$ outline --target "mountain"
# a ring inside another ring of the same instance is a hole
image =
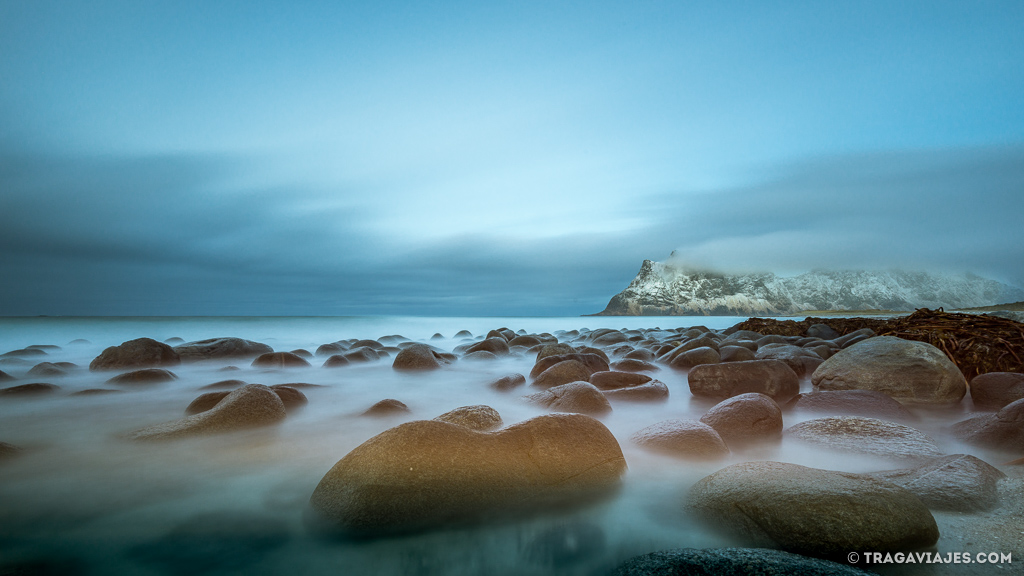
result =
[[[597,315],[706,315],[771,316],[795,314],[805,310],[911,310],[924,307],[953,309],[984,306],[1024,299],[1024,291],[999,282],[971,274],[951,275],[893,270],[885,271],[835,271],[817,270],[791,277],[781,277],[771,273],[732,275],[691,269],[645,259],[638,274],[626,289],[612,297],[605,310]]]

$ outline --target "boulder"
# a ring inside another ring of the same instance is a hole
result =
[[[611,407],[606,397],[597,388],[585,381],[576,381],[550,388],[542,392],[524,397],[530,402],[547,408],[554,411],[596,415],[602,415],[611,411]]]
[[[66,376],[68,372],[65,368],[57,364],[49,362],[42,362],[37,364],[27,371],[26,376],[46,378]]]
[[[821,357],[812,351],[798,346],[776,344],[760,347],[755,354],[755,359],[774,359],[783,361],[801,378],[813,372],[823,361]]]
[[[642,374],[629,372],[609,371],[594,372],[590,377],[589,382],[602,391],[611,390],[639,386],[647,383],[651,381],[652,377]]]
[[[1020,373],[998,372],[991,372],[975,376],[970,383],[970,393],[975,407],[980,410],[998,410],[1013,402],[1024,398],[1024,374]]]
[[[703,365],[693,368],[688,375],[688,382],[692,394],[698,396],[723,399],[745,393],[755,392],[770,396],[777,402],[786,402],[799,392],[799,379],[787,364],[779,360],[754,360],[746,361]]]
[[[578,360],[564,360],[553,365],[546,369],[537,376],[531,385],[540,388],[549,388],[577,381],[589,381],[591,375],[595,372]],[[560,358],[558,357],[548,357],[551,358]]]
[[[58,386],[47,383],[29,383],[0,389],[0,396],[17,397],[38,396],[53,393],[60,389]]]
[[[385,399],[376,403],[361,414],[367,416],[391,416],[401,414],[407,414],[412,412],[407,405],[400,401],[395,399]]]
[[[185,343],[174,347],[174,351],[184,361],[194,361],[212,359],[239,358],[249,358],[273,352],[272,348],[268,345],[239,338],[231,337],[221,337]]]
[[[362,346],[358,347],[354,347],[341,355],[351,363],[365,363],[380,360],[381,356],[377,349],[367,346]]]
[[[976,445],[1019,453],[1024,452],[1024,399],[1010,403],[994,414],[984,414],[956,423],[952,428],[953,435],[960,440]]]
[[[536,346],[542,343],[540,339],[534,336],[528,335],[524,335],[522,336],[518,336],[508,342],[508,346],[523,346],[529,348]]]
[[[645,383],[635,386],[626,387],[603,391],[604,396],[610,400],[616,400],[636,402],[662,401],[667,400],[669,393],[668,387],[662,382],[656,379],[653,379]]]
[[[944,455],[931,438],[916,429],[901,424],[870,418],[850,416],[828,417],[806,421],[795,425],[786,430],[785,437],[815,445],[833,452],[853,452],[897,459],[924,459]]]
[[[602,391],[608,400],[624,400],[643,401],[662,400],[667,399],[669,392],[665,384],[648,376],[643,374],[612,371],[595,372],[590,379],[590,383]]]
[[[758,393],[745,393],[727,399],[717,404],[700,418],[701,422],[713,428],[729,446],[752,442],[776,440],[781,436],[783,425],[782,412],[777,403],[769,396]]]
[[[434,420],[453,424],[477,431],[484,432],[495,430],[501,427],[503,423],[499,413],[494,409],[485,405],[475,405],[471,406],[464,406],[445,413],[435,418]]]
[[[869,328],[863,328],[831,340],[843,348],[848,347],[870,338],[875,337],[875,332]]]
[[[749,361],[757,359],[755,352],[746,347],[730,345],[720,347],[720,356],[721,362],[732,362]]]
[[[185,409],[185,415],[189,416],[207,411],[215,407],[218,403],[229,395],[231,391],[215,391],[202,394],[193,400]]]
[[[911,492],[892,483],[862,475],[809,468],[793,464],[765,461],[732,465],[703,478],[690,490],[687,506],[701,521],[749,545],[771,547],[799,554],[844,560],[851,551],[893,552],[914,550],[934,545],[940,536],[937,526],[927,507]]]
[[[535,379],[543,372],[549,368],[559,363],[570,360],[577,361],[587,368],[590,374],[601,371],[607,371],[609,368],[609,362],[604,358],[596,354],[579,352],[568,354],[547,356],[542,359],[537,361],[531,371],[530,378]]]
[[[770,549],[741,548],[697,549],[688,548],[655,552],[631,558],[619,566],[611,576],[826,576],[873,576],[858,568],[836,562]]]
[[[624,359],[613,363],[609,366],[612,370],[626,372],[655,372],[661,369],[655,365],[648,362],[636,359],[626,358]]]
[[[314,353],[317,356],[329,356],[340,355],[348,349],[347,345],[337,342],[320,345]]]
[[[298,355],[288,352],[273,352],[263,354],[254,359],[251,365],[252,367],[271,368],[306,367],[310,367],[310,363]]]
[[[247,384],[247,382],[236,379],[226,379],[228,380],[223,380],[201,387],[200,390],[233,390]]]
[[[868,476],[888,481],[905,488],[919,497],[930,509],[963,512],[976,512],[990,510],[998,504],[997,482],[1007,476],[991,465],[971,455],[957,454],[933,459],[913,468],[885,471],[868,474]]]
[[[93,371],[104,370],[113,370],[129,368],[160,367],[176,366],[180,364],[180,356],[168,345],[149,338],[140,338],[133,340],[127,341],[118,346],[108,347],[90,363],[89,369]]]
[[[358,340],[351,343],[350,349],[354,349],[364,347],[370,348],[376,350],[380,350],[384,348],[384,345],[380,342],[376,340],[366,339],[361,339],[363,340]]]
[[[655,358],[655,354],[651,351],[647,349],[643,348],[639,348],[630,352],[625,355],[625,359],[630,359],[637,360],[645,362],[652,362]]]
[[[663,362],[670,363],[679,355],[694,349],[704,347],[708,347],[717,351],[720,346],[718,340],[708,335],[693,338],[676,346],[660,357],[659,360]]]
[[[498,359],[498,356],[494,353],[482,350],[479,350],[465,354],[462,358],[465,361],[493,361]]]
[[[504,337],[497,336],[490,337],[469,347],[467,353],[479,351],[484,351],[499,355],[507,355],[510,351],[508,342]]]
[[[825,340],[832,340],[839,337],[840,335],[836,330],[825,324],[817,323],[819,324],[814,324],[808,327],[805,334],[810,337],[819,338]]]
[[[563,343],[555,343],[551,344],[547,344],[541,347],[537,354],[536,361],[537,362],[547,357],[554,356],[559,356],[567,354],[573,354],[577,352],[571,345]]]
[[[682,419],[673,419],[660,422],[644,428],[632,435],[631,440],[636,444],[652,450],[682,458],[703,459],[714,459],[723,457],[730,452],[720,435],[712,428],[706,424],[694,420]]]
[[[496,379],[488,383],[488,387],[492,388],[499,391],[507,391],[526,384],[526,379],[524,375],[516,373],[512,373]]]
[[[479,432],[446,422],[414,421],[389,429],[360,445],[331,468],[316,487],[310,499],[312,515],[346,535],[368,537],[411,532],[456,525],[469,525],[505,517],[514,517],[587,503],[617,490],[627,466],[615,437],[598,420],[579,414],[553,414],[534,418],[492,433]]]
[[[47,355],[47,351],[37,348],[28,347],[28,348],[13,350],[2,354],[0,357],[30,357]]]
[[[427,345],[421,344],[415,344],[401,350],[396,356],[392,367],[394,370],[405,371],[414,371],[431,370],[440,368],[451,363],[451,359],[447,356]]]
[[[335,368],[340,367],[347,366],[351,363],[344,355],[340,354],[336,354],[329,356],[325,361],[322,366],[324,368]]]
[[[901,404],[889,396],[881,392],[870,390],[837,390],[835,391],[819,391],[799,394],[788,403],[788,408],[821,413],[863,416],[887,420],[906,421],[915,419],[914,415]]]
[[[962,373],[942,351],[927,343],[905,340],[890,336],[877,336],[840,350],[819,366],[812,375],[812,382],[819,390],[845,390],[856,389],[873,390],[885,393],[901,402],[928,404],[955,404],[960,402],[966,393],[966,381]]]
[[[713,348],[704,346],[692,349],[675,355],[669,363],[672,368],[683,370],[688,370],[700,365],[715,364],[719,363],[721,359],[719,352]]]
[[[299,390],[291,385],[285,384],[280,384],[269,387],[278,395],[288,412],[291,412],[308,404],[308,398]]]
[[[176,380],[177,376],[169,370],[157,368],[148,368],[133,371],[117,375],[107,380],[108,384],[128,385],[149,384],[166,382]]]
[[[599,346],[604,347],[628,341],[628,337],[617,330],[610,330],[600,334],[591,340],[592,344],[595,346]]]
[[[230,393],[212,408],[176,421],[140,429],[127,436],[134,440],[163,440],[216,433],[221,433],[275,424],[286,418],[286,409],[279,396],[269,387],[257,384],[249,384]]]

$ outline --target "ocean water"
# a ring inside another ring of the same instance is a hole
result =
[[[645,451],[629,442],[630,435],[645,426],[670,418],[698,418],[713,404],[690,396],[685,373],[664,368],[654,376],[667,384],[671,396],[663,403],[613,403],[613,413],[601,418],[620,443],[629,468],[619,493],[582,509],[490,524],[365,541],[324,538],[308,530],[304,521],[309,496],[324,474],[349,451],[380,432],[408,420],[429,419],[462,405],[487,404],[500,412],[506,426],[547,412],[521,399],[535,390],[526,385],[508,393],[491,390],[485,384],[512,371],[529,375],[534,355],[520,353],[489,362],[460,361],[442,370],[414,374],[395,372],[389,360],[331,369],[321,367],[324,357],[311,360],[312,367],[275,370],[252,368],[247,361],[205,361],[172,368],[179,380],[95,396],[71,395],[87,388],[118,388],[104,382],[113,374],[89,372],[88,365],[104,348],[137,338],[198,340],[228,335],[263,342],[279,351],[308,350],[342,339],[399,335],[450,350],[470,340],[452,337],[458,330],[469,330],[477,339],[495,327],[534,333],[603,328],[634,329],[704,326],[721,330],[744,319],[728,317],[427,318],[418,317],[270,318],[44,318],[0,318],[0,354],[33,345],[55,345],[46,356],[0,361],[0,369],[18,379],[0,386],[43,381],[61,386],[57,394],[23,399],[0,398],[0,440],[24,448],[22,455],[0,463],[0,566],[19,566],[43,574],[172,574],[193,573],[286,574],[604,574],[630,556],[667,548],[728,546],[736,544],[706,531],[687,516],[683,508],[688,488],[701,478],[729,464],[753,460],[774,460],[855,472],[899,467],[880,459],[825,453],[785,442],[741,450],[715,462],[687,461]],[[276,426],[229,434],[157,443],[131,442],[122,435],[138,428],[178,419],[203,386],[228,378],[269,385],[302,381],[322,387],[302,389],[310,403]],[[963,417],[959,410],[921,413],[917,427],[932,436],[947,453],[977,452],[950,439],[945,426]],[[382,419],[360,416],[369,406],[386,397],[407,403],[413,414]],[[40,361],[75,363],[70,375],[50,379],[25,376]],[[786,426],[817,415],[786,413]]]

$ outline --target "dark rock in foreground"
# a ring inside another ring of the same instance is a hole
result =
[[[368,537],[411,532],[454,525],[473,524],[509,516],[519,516],[583,503],[608,494],[619,486],[626,465],[615,437],[598,420],[579,414],[552,414],[531,419],[492,433],[478,432],[442,421],[413,421],[385,431],[353,450],[327,472],[309,499],[314,516],[340,532],[353,536]]]
[[[180,357],[170,346],[149,338],[141,338],[125,342],[118,346],[108,347],[96,358],[90,364],[89,369],[93,371],[104,370],[112,370],[129,368],[164,367],[176,366],[180,364]]]
[[[620,565],[611,576],[849,576],[870,576],[871,573],[841,563],[770,549],[745,548],[697,549],[688,548],[655,552],[632,558]]]
[[[862,475],[809,468],[793,464],[774,462],[748,462],[727,467],[702,479],[691,489],[686,506],[706,524],[751,545],[779,548],[786,551],[817,557],[843,559],[852,551],[898,552],[933,546],[940,536],[934,518],[919,498],[907,490],[889,482]]]

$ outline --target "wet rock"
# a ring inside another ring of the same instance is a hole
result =
[[[13,350],[0,355],[0,357],[19,357],[17,358],[44,356],[48,353],[40,348],[28,348]]]
[[[602,391],[609,400],[653,401],[667,399],[669,392],[665,384],[644,374],[607,371],[594,373],[589,382]]]
[[[976,445],[1019,453],[1024,452],[1024,400],[1018,400],[1007,405],[994,414],[984,414],[956,423],[952,428],[953,435],[959,439]]]
[[[185,415],[189,416],[210,410],[230,394],[230,391],[216,391],[202,394],[191,402],[186,408]]]
[[[580,361],[576,360],[564,360],[553,365],[546,369],[537,376],[531,385],[540,388],[549,388],[577,381],[588,381],[594,372]],[[561,358],[559,357],[548,357],[551,358]]]
[[[286,523],[280,519],[252,512],[220,511],[199,514],[185,521],[160,538],[131,547],[128,551],[128,557],[145,565],[160,569],[162,573],[181,574],[196,574],[245,573],[255,569],[267,554],[284,545],[290,540],[290,534]]]
[[[631,558],[617,568],[611,576],[782,576],[869,576],[872,574],[857,568],[823,559],[813,558],[778,550],[741,548],[699,549],[686,548],[656,552]]]
[[[974,456],[962,454],[957,454],[937,458],[913,468],[876,472],[867,475],[897,484],[918,496],[930,509],[964,512],[974,512],[990,510],[998,504],[997,482],[1006,476],[999,470]]]
[[[927,343],[905,340],[890,336],[880,336],[867,339],[838,352],[819,366],[812,376],[812,382],[819,390],[845,390],[856,389],[873,390],[885,393],[901,402],[928,404],[955,404],[960,402],[966,393],[966,381],[962,373],[942,351]]]
[[[579,414],[553,414],[534,418],[488,434],[444,422],[430,421],[409,422],[381,433],[350,452],[324,476],[310,498],[313,515],[345,534],[368,537],[410,532],[455,525],[465,525],[576,506],[607,495],[619,487],[626,465],[614,436],[598,420]]]
[[[706,424],[694,420],[684,419],[674,419],[660,422],[639,430],[630,438],[634,443],[649,449],[681,458],[698,459],[714,459],[723,457],[730,452],[720,435],[712,428]]]
[[[759,348],[755,354],[755,358],[760,360],[767,359],[774,359],[783,361],[796,373],[798,378],[802,378],[806,375],[813,373],[818,366],[823,363],[823,359],[812,351],[793,345],[767,345]]]
[[[545,344],[537,353],[536,362],[540,362],[543,359],[550,356],[559,356],[569,354],[573,354],[577,352],[571,345],[562,343]]]
[[[850,551],[892,552],[913,550],[934,545],[940,535],[935,520],[920,499],[905,489],[885,481],[861,475],[817,469],[779,462],[748,462],[727,467],[702,479],[691,489],[686,506],[703,522],[749,545],[771,547],[800,554],[845,560]]]
[[[406,404],[396,399],[385,399],[376,403],[365,411],[362,415],[367,416],[389,416],[412,413]]]
[[[807,336],[818,338],[825,340],[832,340],[839,337],[839,333],[829,326],[825,324],[818,323],[809,326],[806,332]]]
[[[735,362],[756,360],[756,356],[755,352],[743,346],[736,346],[728,345],[720,347],[720,354],[721,362]]]
[[[309,367],[310,363],[301,357],[289,352],[272,352],[263,354],[254,359],[251,365],[252,367],[269,368]]]
[[[486,351],[498,355],[507,355],[510,350],[508,342],[502,337],[490,337],[469,347],[466,353],[470,353],[478,351]]]
[[[48,362],[42,362],[34,366],[27,372],[26,376],[47,378],[50,377],[57,377],[66,376],[68,373],[66,369],[54,363]]]
[[[51,394],[59,390],[58,386],[47,383],[29,383],[0,389],[0,396],[9,397],[30,397]]]
[[[193,436],[227,432],[276,424],[286,417],[286,409],[279,396],[268,387],[257,384],[250,384],[231,392],[211,409],[179,420],[141,429],[127,435],[132,440],[166,440]]]
[[[931,438],[916,429],[901,424],[870,418],[850,416],[822,418],[803,422],[795,425],[786,430],[785,435],[789,438],[818,446],[831,451],[860,453],[899,459],[922,459],[944,455]]]
[[[308,360],[314,358],[313,354],[306,350],[299,348],[301,349],[290,350],[291,353],[301,357]]]
[[[315,354],[317,356],[328,356],[339,355],[349,349],[346,345],[336,342],[334,343],[329,343],[321,345],[316,349]]]
[[[393,369],[403,371],[416,371],[437,369],[449,364],[453,361],[452,357],[437,351],[431,347],[423,344],[416,344],[407,347],[397,354],[393,363]]]
[[[991,372],[976,376],[971,381],[969,386],[971,397],[976,408],[982,410],[998,410],[1013,402],[1024,398],[1024,374],[1004,372]]]
[[[90,364],[89,369],[93,371],[104,370],[113,370],[131,368],[160,367],[168,367],[180,365],[180,356],[168,345],[149,338],[140,338],[125,342],[118,346],[108,347],[96,358]]]
[[[488,387],[492,388],[499,391],[507,391],[526,384],[526,379],[524,375],[516,373],[511,373],[496,379],[488,383]]]
[[[127,385],[148,384],[166,382],[176,380],[177,376],[169,370],[156,368],[147,368],[124,373],[113,377],[107,380],[108,384]]]
[[[174,352],[178,354],[182,361],[194,361],[214,359],[241,358],[249,358],[273,352],[272,348],[268,345],[234,337],[221,337],[185,343],[174,347]]]
[[[818,391],[799,394],[791,400],[787,407],[795,409],[822,413],[864,416],[886,420],[907,421],[916,418],[904,406],[889,396],[881,392],[870,390],[837,390],[835,391]]]
[[[503,423],[499,413],[494,409],[485,405],[473,405],[460,407],[439,416],[433,420],[446,422],[467,428],[474,431],[487,432],[500,428]]]
[[[638,360],[644,362],[652,362],[655,358],[655,354],[651,351],[644,348],[638,348],[626,354],[624,359]]]
[[[875,337],[875,332],[869,328],[863,328],[831,340],[843,348],[848,347],[870,338]]]
[[[643,374],[627,372],[613,371],[600,371],[591,375],[589,382],[602,391],[639,386],[647,383],[651,381],[652,377]]]
[[[612,408],[607,399],[597,388],[585,381],[576,381],[550,388],[542,392],[524,397],[527,401],[547,408],[554,411],[594,415],[602,415],[610,412]]]
[[[331,356],[326,360],[322,366],[324,368],[335,368],[344,366],[348,366],[350,363],[348,359],[344,356],[340,354],[336,354]]]
[[[518,336],[508,342],[508,346],[523,346],[529,348],[539,345],[542,343],[540,339],[534,336],[528,335],[524,335],[522,336]]]
[[[380,360],[381,356],[377,350],[368,346],[362,346],[358,347],[354,347],[347,352],[341,355],[351,363],[365,363]]]
[[[469,331],[464,329],[459,331],[454,335],[454,338],[473,338],[473,334]]]
[[[691,393],[698,396],[723,399],[745,393],[755,392],[769,396],[777,402],[786,402],[799,392],[799,380],[791,368],[785,363],[779,360],[756,360],[748,361],[701,365],[694,368],[688,373],[688,381]]]
[[[758,393],[745,393],[730,398],[719,403],[710,409],[699,421],[714,428],[727,444],[731,446],[754,442],[777,440],[781,435],[783,427],[782,411],[776,402],[768,396]]]
[[[549,356],[537,361],[531,371],[530,378],[538,378],[540,374],[556,364],[570,360],[574,360],[580,363],[587,369],[590,374],[600,371],[607,371],[609,368],[608,360],[596,354],[590,353],[577,352],[569,354]]]
[[[526,547],[525,554],[528,561],[534,564],[558,569],[570,567],[581,561],[603,554],[605,547],[605,536],[603,530],[597,525],[586,521],[568,524],[561,524],[548,528],[535,537]]]
[[[463,356],[463,360],[470,361],[493,361],[498,359],[498,356],[490,352],[482,350],[479,350],[474,352],[468,353]]]
[[[628,341],[627,336],[618,331],[612,330],[600,334],[591,341],[594,346],[609,346]]]
[[[694,349],[684,352],[673,357],[669,364],[672,368],[684,370],[688,370],[697,366],[711,364],[716,364],[720,362],[721,358],[719,353],[716,349],[709,347],[699,347]]]
[[[660,368],[655,365],[648,362],[635,359],[627,358],[613,363],[609,366],[612,370],[624,372],[653,372],[660,371]]]
[[[278,395],[285,407],[287,412],[291,412],[308,404],[308,398],[299,390],[291,385],[285,384],[280,384],[269,387]]]
[[[352,342],[350,349],[354,349],[362,347],[367,347],[375,350],[379,350],[384,348],[383,344],[375,340],[365,339]]]

